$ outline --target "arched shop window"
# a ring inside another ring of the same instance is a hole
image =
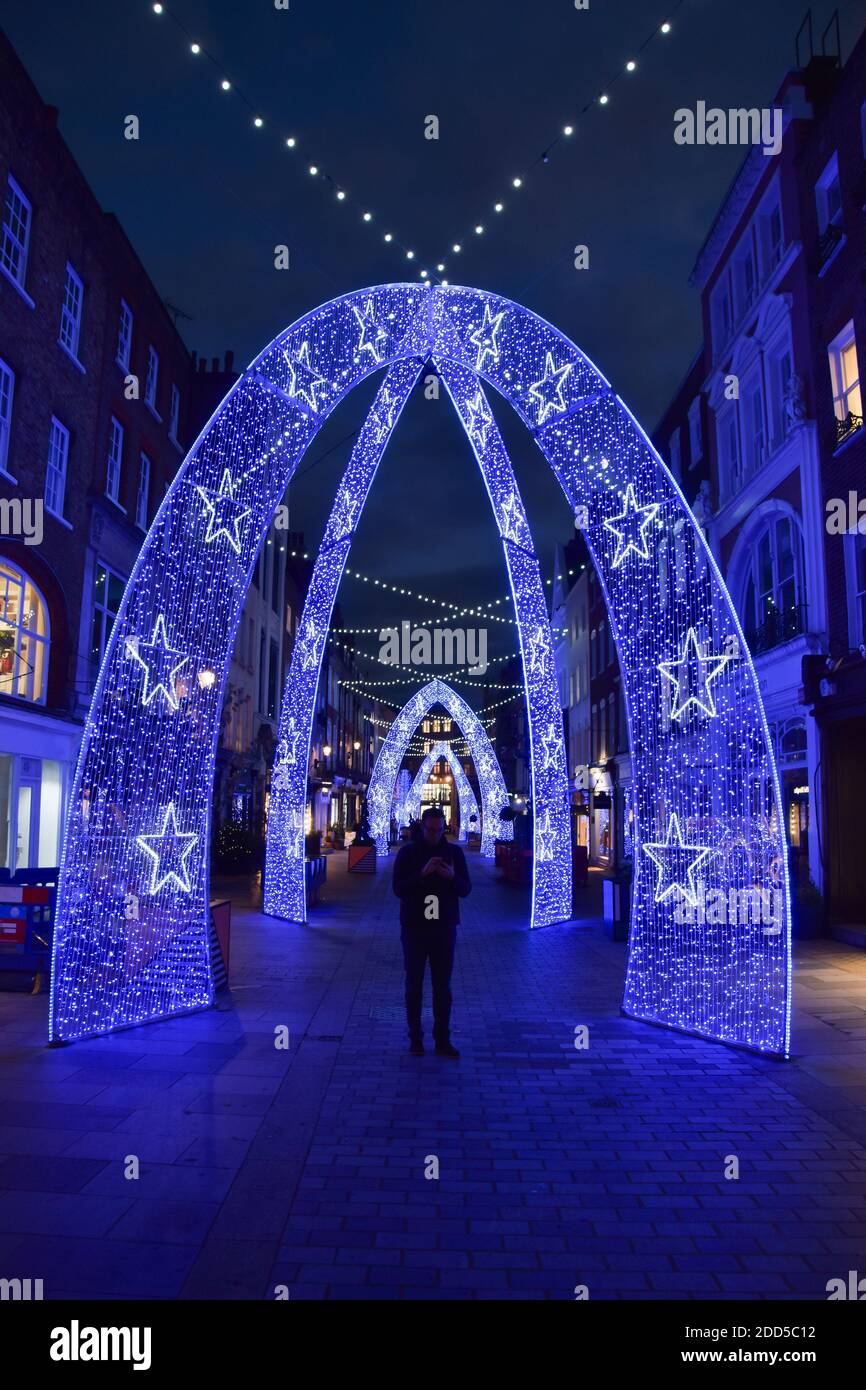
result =
[[[44,703],[48,670],[50,639],[49,617],[44,599],[27,575],[3,559],[0,563],[0,694],[14,696],[34,703]]]
[[[780,731],[779,748],[779,758],[781,763],[800,763],[806,761],[807,747],[807,736],[805,722],[799,719],[787,722]]]
[[[789,517],[773,520],[763,531],[752,546],[751,559],[744,591],[743,620],[746,636],[753,653],[758,654],[790,640],[805,630],[805,596],[803,578],[802,545],[799,530]]]

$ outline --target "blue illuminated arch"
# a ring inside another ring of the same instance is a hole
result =
[[[472,817],[481,825],[476,797],[460,760],[456,757],[450,744],[442,742],[436,744],[424,758],[406,797],[399,807],[397,817],[398,825],[405,825],[419,818],[423,790],[429,779],[433,767],[444,757],[450,767],[459,801],[460,814],[457,837],[458,841],[466,842]]]
[[[513,599],[525,679],[533,810],[534,853],[530,921],[534,928],[571,917],[572,891],[567,772],[562,719],[544,590],[530,532],[513,469],[477,374],[445,359],[434,358],[480,468],[500,536]],[[327,632],[349,550],[383,454],[409,393],[423,368],[423,359],[411,357],[391,365],[363,426],[339,486],[314,565],[299,626],[301,636],[293,652],[282,698],[277,754],[271,786],[264,886],[264,910],[294,923],[306,921],[306,883],[303,833],[316,696]],[[359,351],[381,357],[372,304],[368,301],[360,318]],[[495,348],[499,322],[486,313],[476,346],[476,361],[483,361]],[[482,837],[482,853],[493,855],[494,831]],[[380,838],[380,849],[384,853],[388,837]]]
[[[441,705],[455,722],[466,741],[474,764],[481,794],[482,821],[480,853],[485,857],[494,858],[496,839],[513,839],[513,822],[500,820],[500,814],[508,805],[508,794],[499,764],[488,736],[475,712],[447,682],[435,677],[418,690],[406,703],[391,725],[374,764],[368,788],[367,801],[370,827],[380,854],[385,855],[388,851],[391,808],[395,783],[415,730],[435,705]]]
[[[730,596],[676,482],[607,380],[572,343],[543,320],[505,299],[468,288],[394,284],[347,295],[314,311],[281,335],[243,374],[193,446],[157,514],[126,589],[98,678],[70,801],[54,935],[50,1029],[52,1039],[71,1039],[203,1007],[213,999],[208,942],[208,857],[211,793],[221,706],[234,638],[260,545],[297,464],[331,411],[357,383],[376,371],[436,359],[464,420],[484,428],[485,404],[464,384],[479,376],[514,407],[553,470],[571,506],[585,518],[585,536],[606,597],[620,659],[632,754],[635,860],[624,1010],[637,1018],[783,1055],[790,1042],[790,916],[782,801],[755,672]],[[528,703],[541,698],[549,635],[528,620],[520,640],[537,670],[527,671]],[[540,814],[536,788],[536,869],[567,847],[553,810]],[[744,920],[735,906],[751,893],[769,895],[767,920]],[[526,556],[518,538],[510,573],[520,612]],[[318,664],[326,628],[302,634],[310,672]],[[298,846],[302,828],[292,824],[287,843]],[[339,545],[329,563],[341,565]]]

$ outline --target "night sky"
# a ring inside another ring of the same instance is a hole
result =
[[[744,153],[740,148],[682,148],[673,142],[673,111],[701,99],[722,107],[768,105],[792,57],[805,0],[683,0],[668,37],[656,36],[640,56],[638,71],[615,81],[609,106],[578,115],[666,16],[665,0],[590,0],[590,11],[577,13],[572,0],[379,0],[369,4],[292,0],[287,14],[268,0],[172,0],[171,7],[188,31],[217,58],[267,121],[259,131],[235,93],[224,95],[205,56],[195,57],[171,20],[154,16],[149,0],[0,0],[0,20],[45,100],[59,107],[61,131],[103,206],[117,215],[161,294],[190,317],[178,323],[189,346],[210,358],[232,348],[243,366],[296,317],[337,294],[366,285],[409,278],[447,258],[449,280],[501,292],[547,317],[586,351],[650,430],[673,394],[700,343],[699,299],[687,282],[699,248]],[[505,595],[506,573],[480,477],[444,392],[438,403],[415,394],[385,456],[349,561],[353,568],[452,600],[473,603]],[[332,447],[359,426],[365,408],[356,391],[322,431],[291,492],[292,522],[314,547],[351,444]],[[572,534],[570,512],[541,457],[520,430],[506,429],[545,575],[552,574],[554,544]],[[346,621],[366,624],[433,615],[416,604],[375,602],[368,587],[346,578],[339,596]],[[845,54],[866,21],[866,0],[840,5]],[[509,181],[527,170],[570,119],[577,127],[515,193]],[[313,160],[349,192],[345,204],[306,171]],[[413,267],[381,238],[388,228],[418,253]],[[122,139],[123,118],[140,115],[141,141]],[[290,246],[291,270],[273,270],[273,247]],[[589,246],[590,270],[573,269],[574,244]],[[440,140],[424,139],[424,117],[439,117]],[[817,37],[835,6],[813,6]],[[491,206],[501,196],[508,210],[497,219]],[[466,248],[456,259],[448,251],[457,238]],[[503,629],[505,651],[514,648],[514,633]],[[377,215],[369,227],[360,218],[367,206]],[[479,220],[489,229],[481,238],[470,232]]]

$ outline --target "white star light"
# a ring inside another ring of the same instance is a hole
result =
[[[300,647],[302,670],[313,669],[317,663],[317,654],[318,636],[315,624],[311,619],[307,621],[305,635],[301,642]]]
[[[182,656],[180,651],[169,647],[166,631],[164,614],[159,613],[150,642],[142,642],[140,638],[126,637],[126,653],[137,661],[145,672],[141,703],[147,706],[160,691],[171,709],[177,710],[178,702],[174,687],[174,676],[190,660],[189,656]]]
[[[658,668],[664,677],[675,685],[670,718],[679,720],[691,704],[710,718],[717,717],[717,711],[710,685],[724,670],[731,657],[719,654],[705,655],[701,648],[694,628],[689,627],[679,660],[659,662]]]
[[[174,803],[170,802],[166,809],[162,827],[158,833],[136,836],[136,843],[152,862],[152,869],[149,894],[154,895],[171,879],[184,892],[189,893],[191,888],[186,860],[200,837],[194,833],[180,833],[178,829]]]
[[[633,485],[629,483],[626,489],[623,512],[611,520],[605,520],[604,527],[617,538],[617,547],[612,564],[613,568],[618,568],[632,551],[645,561],[649,556],[647,530],[654,520],[659,510],[659,504],[652,503],[642,507],[637,504]],[[618,527],[618,521],[625,524]]]
[[[356,305],[352,305],[353,311],[358,321],[360,332],[358,347],[359,352],[366,350],[370,352],[376,365],[381,362],[383,354],[379,345],[386,341],[388,336],[386,329],[375,320],[372,300],[368,299],[362,312]]]
[[[302,858],[304,854],[304,814],[294,808],[287,817],[286,832],[286,854],[289,859],[295,859]]]
[[[287,349],[283,354],[290,371],[290,380],[288,392],[289,397],[303,399],[314,412],[318,412],[319,406],[316,397],[317,388],[328,386],[327,380],[321,376],[311,367],[309,357],[309,343],[306,340],[293,358]]]
[[[536,837],[538,845],[538,862],[549,862],[553,860],[556,838],[556,833],[551,825],[549,808],[545,813],[544,818],[537,828]]]
[[[543,737],[541,741],[544,752],[544,768],[546,769],[556,765],[558,754],[561,744],[561,739],[557,732],[555,725],[551,723],[548,729],[547,735]]]
[[[474,399],[467,400],[467,410],[469,417],[468,431],[470,438],[477,441],[479,448],[483,450],[486,446],[487,435],[493,422],[492,414],[480,389],[479,389]]]
[[[383,392],[378,404],[379,417],[372,426],[375,442],[381,445],[388,435],[392,427],[397,404],[396,399],[387,388]]]
[[[531,399],[539,402],[540,408],[538,418],[538,426],[543,425],[549,415],[554,412],[561,413],[567,408],[563,393],[565,382],[572,370],[573,364],[569,363],[559,368],[555,367],[552,352],[547,352],[545,358],[545,369],[544,376],[530,386],[529,395]]]
[[[644,843],[642,848],[655,863],[659,871],[654,896],[656,902],[661,902],[677,891],[693,908],[698,904],[698,892],[695,882],[695,873],[700,864],[717,853],[712,847],[684,844],[677,814],[671,814],[665,842]]]
[[[542,670],[549,650],[549,638],[543,627],[538,626],[535,635],[530,638],[530,673]]]
[[[483,321],[481,326],[470,336],[469,341],[478,349],[476,359],[475,370],[479,372],[483,371],[487,356],[492,357],[494,363],[499,363],[500,351],[496,338],[504,316],[504,310],[495,316],[491,314],[489,304],[485,303]]]
[[[205,544],[209,544],[219,539],[224,534],[237,555],[241,553],[242,545],[239,527],[242,521],[250,515],[251,509],[245,508],[235,499],[233,482],[230,471],[227,467],[223,473],[219,491],[215,493],[198,485],[195,489],[199,492],[208,514],[208,521]]]
[[[336,520],[334,535],[335,539],[350,533],[354,524],[355,514],[359,506],[358,498],[353,498],[348,488],[343,490],[344,503],[341,513]]]
[[[503,519],[501,527],[502,534],[505,538],[517,543],[519,530],[522,520],[520,509],[516,493],[512,492],[501,507],[501,511]]]

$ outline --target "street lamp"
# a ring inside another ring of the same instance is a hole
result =
[[[330,758],[332,751],[332,747],[328,744],[324,744],[322,750],[324,758]]]

